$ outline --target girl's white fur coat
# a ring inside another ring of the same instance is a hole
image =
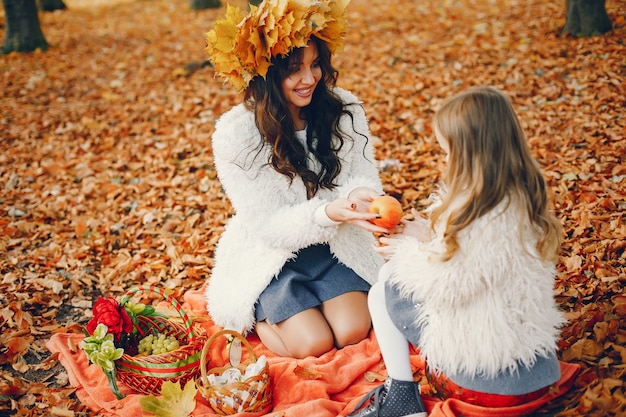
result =
[[[371,284],[376,280],[383,259],[372,249],[374,236],[359,227],[348,224],[322,226],[314,223],[314,213],[321,206],[340,197],[345,197],[356,186],[366,186],[383,193],[374,155],[369,129],[363,108],[357,98],[345,90],[337,89],[338,94],[354,115],[354,121],[344,115],[340,122],[341,129],[352,137],[353,141],[346,141],[340,152],[341,172],[336,179],[338,186],[334,190],[321,189],[313,199],[307,199],[305,186],[298,177],[291,182],[287,177],[275,171],[268,163],[269,149],[264,145],[253,114],[240,104],[223,115],[218,122],[212,138],[214,161],[222,186],[236,213],[229,220],[216,248],[215,263],[206,291],[208,311],[215,324],[246,333],[255,326],[254,305],[261,292],[280,271],[287,260],[295,256],[299,250],[313,244],[328,243],[334,256]]]
[[[528,366],[533,364],[537,355],[545,356],[554,352],[563,318],[556,306],[553,297],[555,266],[550,262],[540,259],[535,248],[536,242],[527,215],[512,204],[501,203],[496,209],[475,221],[458,235],[459,250],[448,262],[441,262],[430,256],[442,252],[443,246],[440,238],[425,244],[413,238],[401,238],[390,261],[391,282],[398,285],[403,295],[421,305],[416,320],[424,326],[421,336],[420,348],[431,370],[438,370],[450,376],[461,373],[471,376],[493,377],[501,371],[515,371],[518,361]]]

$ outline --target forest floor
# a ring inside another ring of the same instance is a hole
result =
[[[210,139],[217,117],[241,100],[204,62],[204,36],[225,9],[191,11],[186,0],[65,0],[68,10],[40,14],[41,26],[50,47],[46,52],[0,55],[0,416],[88,416],[93,414],[77,400],[65,370],[44,346],[54,332],[79,332],[90,316],[92,304],[100,293],[119,297],[128,289],[142,283],[170,288],[179,299],[186,290],[199,288],[210,275],[215,244],[231,211],[213,169]],[[411,2],[396,0],[352,0],[347,12],[351,27],[344,50],[333,61],[340,72],[339,85],[354,92],[363,102],[371,124],[385,190],[400,199],[405,207],[423,208],[440,175],[444,160],[430,129],[430,117],[442,100],[473,85],[495,85],[511,96],[532,148],[548,179],[555,212],[565,229],[554,294],[568,320],[561,333],[559,358],[583,365],[573,389],[537,415],[576,416],[625,416],[626,298],[622,291],[626,280],[626,139],[626,59],[626,3],[620,0],[605,1],[615,29],[607,35],[587,38],[559,37],[565,21],[565,1],[544,0],[426,0]],[[0,11],[0,35],[7,25]]]

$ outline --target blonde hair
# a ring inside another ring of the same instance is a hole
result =
[[[534,228],[537,239],[537,250],[542,259],[556,260],[560,246],[561,226],[557,219],[549,212],[547,185],[538,163],[532,156],[524,134],[509,98],[497,89],[490,87],[475,87],[447,100],[435,114],[433,122],[434,131],[449,143],[448,167],[442,178],[448,190],[442,200],[442,204],[434,209],[431,215],[433,227],[439,219],[446,219],[444,238],[446,250],[441,259],[449,260],[458,249],[457,234],[473,221],[489,212],[506,199],[509,203],[520,204]],[[459,206],[458,196],[465,196]]]

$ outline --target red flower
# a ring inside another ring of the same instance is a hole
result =
[[[117,343],[123,334],[130,334],[133,330],[133,324],[131,319],[124,307],[119,305],[113,297],[105,298],[99,296],[93,307],[93,317],[88,323],[86,327],[89,334],[93,333],[98,324],[102,323],[106,325],[109,333],[114,335],[114,339]]]

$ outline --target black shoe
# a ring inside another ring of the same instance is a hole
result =
[[[427,413],[419,392],[419,384],[413,381],[401,381],[388,378],[383,385],[378,386],[364,397],[349,416],[360,417],[426,417]],[[359,410],[369,399],[370,404],[366,408]]]

